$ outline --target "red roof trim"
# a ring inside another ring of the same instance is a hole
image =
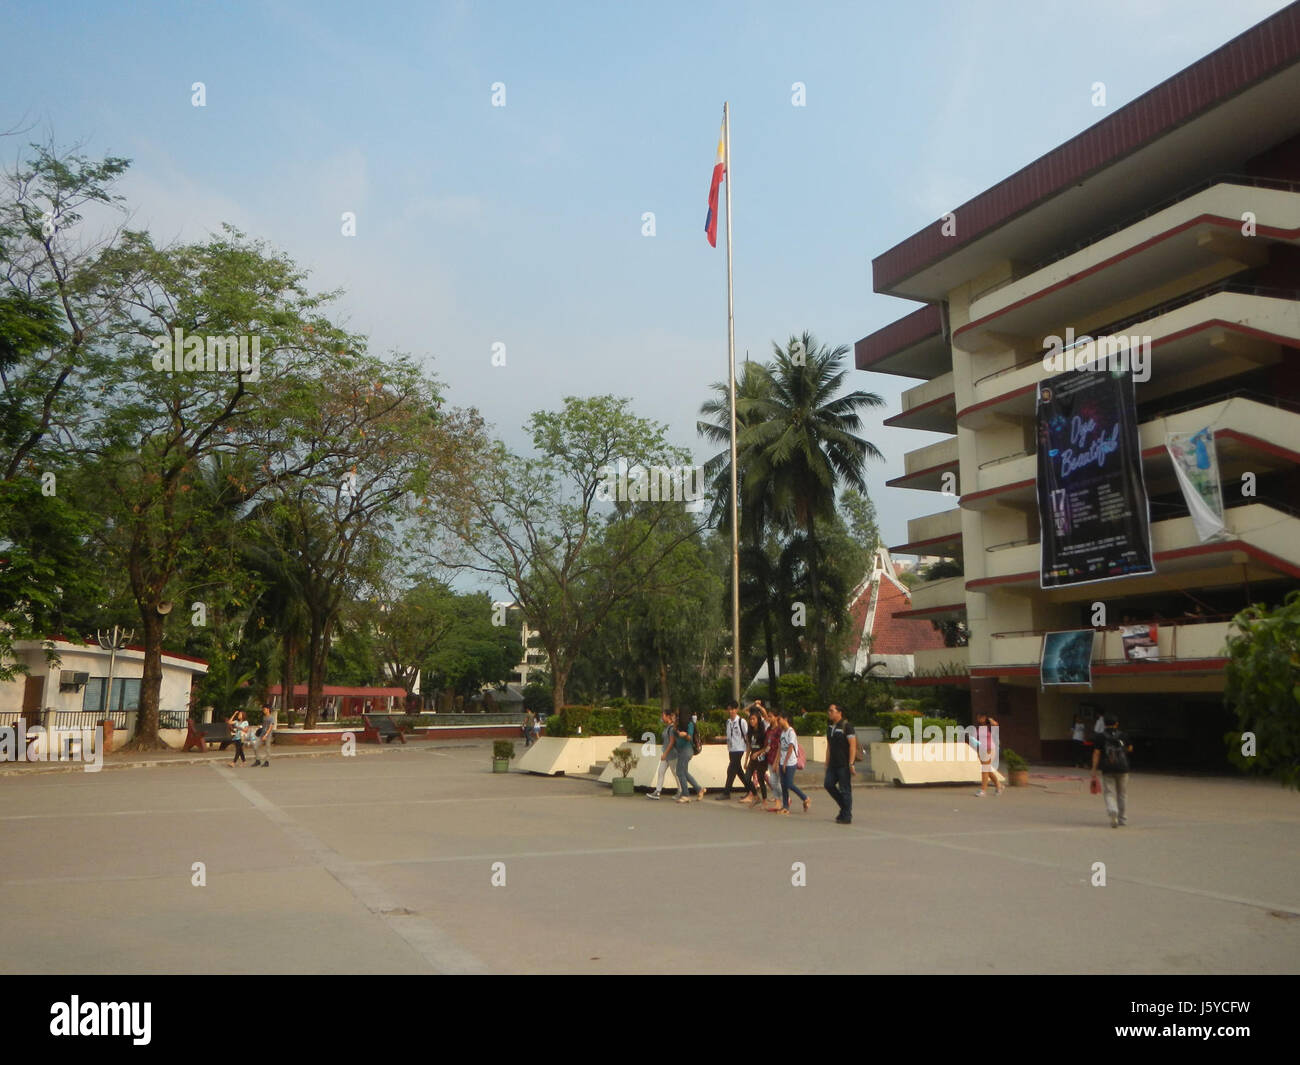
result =
[[[937,220],[873,260],[874,290],[886,293],[902,281],[1084,179],[1162,137],[1178,127],[1300,59],[1300,5],[1292,4],[1244,33],[954,210],[961,221],[962,238],[943,236],[941,222]]]
[[[854,347],[856,369],[866,370],[883,360],[923,341],[942,334],[942,317],[938,304],[927,304],[898,320],[857,341]]]

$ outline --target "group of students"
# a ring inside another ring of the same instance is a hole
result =
[[[795,774],[806,766],[806,758],[788,714],[765,707],[758,699],[741,714],[738,703],[731,701],[725,726],[729,763],[724,790],[714,798],[730,800],[734,783],[739,779],[746,794],[741,804],[788,816],[792,795],[801,799],[803,812],[809,812],[813,801],[796,785]],[[702,799],[708,792],[690,773],[690,760],[702,749],[697,720],[680,712],[663,711],[662,750],[655,789],[646,793],[648,799],[660,799],[667,771],[672,768],[677,782],[678,804]],[[856,740],[852,727],[832,703],[829,713],[828,739],[830,743],[825,786],[841,810],[836,823],[851,824],[852,807],[850,779],[856,754]]]

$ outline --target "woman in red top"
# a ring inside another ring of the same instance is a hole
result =
[[[772,803],[765,808],[772,811],[780,808],[782,795],[779,764],[778,766],[781,729],[776,711],[768,709],[765,713],[767,728],[767,756],[766,763],[772,795]]]

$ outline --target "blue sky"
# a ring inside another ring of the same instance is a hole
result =
[[[706,456],[693,428],[699,404],[726,373],[725,258],[702,234],[722,101],[731,100],[737,352],[766,356],[773,340],[807,329],[829,344],[850,344],[916,306],[871,292],[871,258],[1284,6],[1275,0],[1097,0],[1090,2],[715,4],[329,3],[0,4],[10,46],[0,76],[0,130],[29,125],[93,154],[119,153],[135,161],[120,190],[157,238],[197,239],[227,221],[293,255],[320,289],[345,288],[341,313],[378,351],[400,349],[425,360],[444,382],[451,403],[476,406],[517,447],[527,415],[574,394],[617,393],[639,414],[668,423],[676,442]],[[910,380],[853,372],[854,386],[881,393],[888,406],[868,415],[865,433],[887,456],[869,472],[886,543],[904,540],[907,518],[947,508],[938,495],[883,488],[902,468],[902,452],[938,438],[881,426]],[[356,212],[357,236],[340,235],[342,212]],[[191,106],[193,82],[205,82],[206,107]],[[491,106],[492,83],[505,83],[506,107]],[[806,84],[806,107],[792,107],[792,83]],[[1095,81],[1106,83],[1107,108],[1092,106]],[[492,344],[506,344],[506,366],[491,366]],[[642,213],[655,212],[655,236],[642,236]]]

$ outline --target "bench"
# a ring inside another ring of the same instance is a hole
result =
[[[380,715],[362,714],[366,725],[363,735],[363,740],[374,742],[379,742],[381,737],[385,743],[390,743],[396,738],[404,744],[407,742],[405,737],[393,722],[389,715]]]
[[[202,752],[206,750],[206,745],[210,743],[218,743],[222,744],[233,742],[229,730],[227,721],[196,724],[191,718],[188,723],[188,730],[186,740],[183,747],[183,751],[188,751],[192,748]]]

